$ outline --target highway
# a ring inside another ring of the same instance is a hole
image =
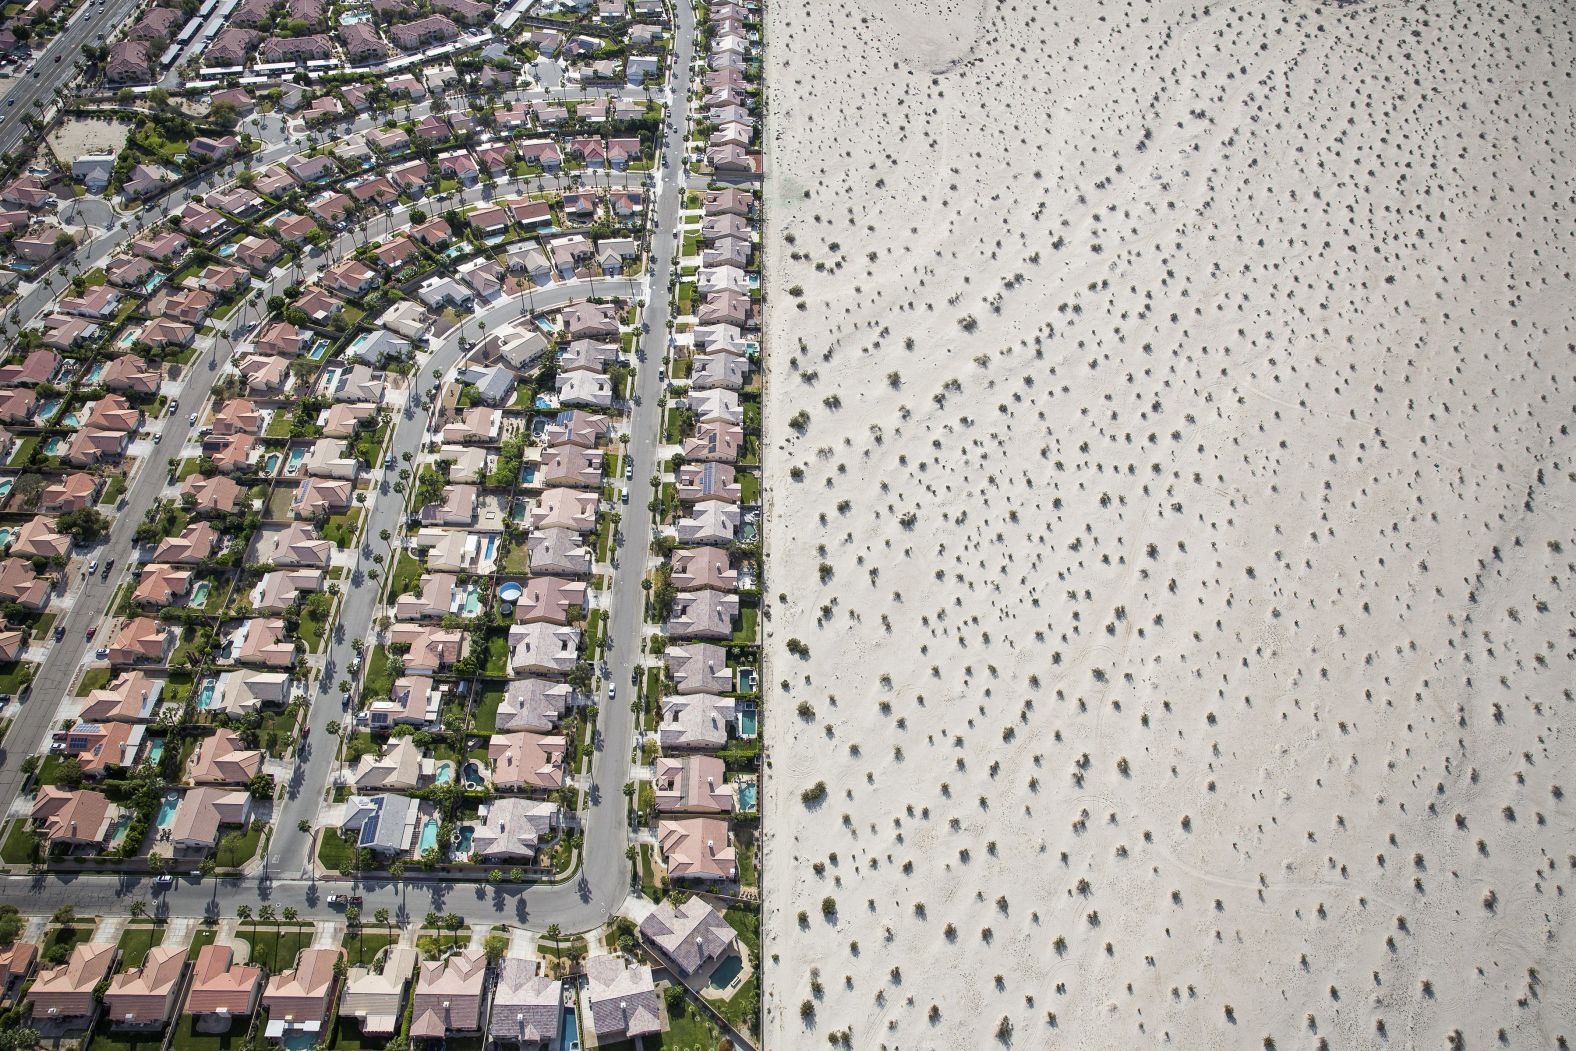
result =
[[[92,6],[93,0],[83,0],[83,5],[72,17],[65,30],[32,58],[37,77],[26,71],[4,99],[3,111],[6,119],[0,126],[0,153],[11,153],[28,133],[24,117],[40,113],[33,105],[36,99],[48,106],[57,88],[65,88],[78,74],[76,64],[85,46],[98,42],[101,36],[107,42],[139,6],[140,0],[104,0],[103,6]]]
[[[402,923],[433,910],[459,913],[474,921],[511,922],[540,931],[555,923],[566,932],[592,930],[618,911],[629,893],[631,871],[624,853],[630,841],[623,786],[629,777],[635,729],[630,678],[642,652],[644,595],[641,583],[650,550],[652,523],[645,509],[652,498],[661,423],[659,364],[666,358],[671,312],[669,288],[678,246],[678,217],[685,193],[682,160],[695,32],[693,7],[678,2],[674,52],[668,87],[671,116],[656,182],[648,279],[595,281],[594,295],[644,300],[636,406],[624,427],[632,436],[627,452],[636,464],[619,536],[607,649],[609,678],[599,686],[600,708],[580,871],[563,884],[462,884],[409,871],[403,880],[360,880],[355,886],[369,909],[386,906]],[[327,723],[343,717],[334,685],[354,654],[349,640],[370,638],[380,585],[358,568],[350,579],[320,678],[331,688],[315,695],[308,717],[312,732],[275,814],[273,839],[257,874],[226,879],[180,878],[158,898],[161,915],[202,917],[233,913],[238,904],[276,903],[310,911],[347,884],[313,877],[309,836],[296,830],[299,820],[314,821],[335,763]],[[120,576],[93,582],[65,620],[67,635],[45,661],[30,699],[8,736],[18,751],[0,755],[0,811],[7,812],[20,786],[20,761],[47,733],[69,681],[86,656],[85,630],[102,616]],[[0,899],[43,913],[68,903],[85,913],[117,911],[126,900],[156,898],[150,878],[96,874],[43,874],[0,877]],[[101,559],[114,556],[122,569],[130,559],[130,535],[165,483],[158,456],[134,478]],[[403,519],[403,496],[390,490],[369,499],[361,558],[389,550],[378,537],[384,528],[397,536]],[[409,212],[398,209],[337,238],[329,253],[304,267],[309,274],[381,230],[403,226]],[[432,421],[415,400],[396,419],[390,450],[396,458],[418,448]],[[187,419],[207,399],[208,385],[188,383],[162,442],[173,450],[186,438]],[[462,355],[459,329],[435,341],[418,377],[452,370]],[[574,282],[538,290],[528,297],[530,307],[544,310],[594,293],[590,282]],[[477,314],[490,332],[523,312],[519,296],[493,302]],[[623,700],[606,704],[606,682],[624,684]],[[293,270],[275,276],[273,286],[298,276]],[[480,188],[460,197],[472,201],[489,191]]]

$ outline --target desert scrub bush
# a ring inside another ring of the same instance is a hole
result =
[[[828,794],[827,786],[824,781],[819,781],[801,792],[801,801],[807,805],[818,803],[824,800]]]
[[[804,434],[807,429],[810,419],[809,415],[805,410],[801,410],[790,418],[788,422],[789,427],[799,434]]]
[[[787,640],[785,645],[788,652],[792,655],[803,658],[809,656],[809,647],[796,637],[795,637]]]

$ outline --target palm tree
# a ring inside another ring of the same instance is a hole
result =
[[[561,936],[561,928],[559,924],[555,923],[549,925],[546,932],[546,936],[554,942],[555,956]]]
[[[241,904],[236,907],[236,915],[239,921],[246,923],[250,921],[252,917],[252,911],[249,905]],[[255,943],[255,926],[253,929],[253,938],[247,940]]]
[[[260,922],[273,923],[276,917],[275,907],[271,904],[264,904],[259,907],[257,914]],[[280,938],[280,930],[278,926],[274,926],[275,936],[275,955],[277,958],[277,954]]]
[[[146,902],[141,899],[136,899],[129,905],[129,912],[132,918],[139,919],[146,915],[147,907]]]

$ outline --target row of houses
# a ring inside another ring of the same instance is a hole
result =
[[[536,959],[507,954],[492,965],[481,949],[465,949],[435,960],[424,960],[415,948],[394,943],[370,962],[347,967],[345,950],[337,946],[301,949],[289,968],[272,975],[264,965],[240,961],[230,944],[204,944],[197,948],[155,945],[137,965],[116,971],[121,954],[115,943],[78,943],[62,965],[40,967],[38,945],[19,941],[0,952],[0,983],[7,989],[26,986],[21,998],[37,1024],[45,1019],[64,1031],[99,1021],[112,1032],[149,1035],[189,1017],[193,1034],[229,1034],[262,1010],[261,1036],[283,1044],[325,1036],[336,1012],[365,1038],[394,1037],[409,1011],[411,1039],[437,1042],[485,1037],[488,1046],[533,1051],[558,1049],[564,1016],[565,990],[561,980],[544,976]],[[592,1028],[603,1043],[662,1032],[666,1021],[650,968],[618,955],[595,955],[585,962],[584,1002]]]

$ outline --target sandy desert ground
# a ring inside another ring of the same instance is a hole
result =
[[[770,680],[765,1029],[769,1048],[1096,1047],[1555,1047],[1576,1039],[1575,938],[1567,897],[1576,881],[1572,679],[1576,534],[1572,248],[1576,43],[1569,4],[1507,1],[1373,4],[884,0],[850,4],[770,4],[769,397]]]

